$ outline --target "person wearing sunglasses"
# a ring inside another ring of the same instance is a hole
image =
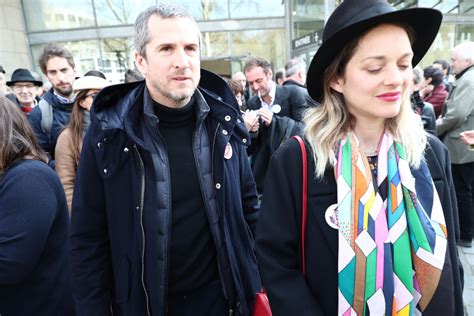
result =
[[[55,156],[56,162],[55,169],[59,176],[65,191],[67,199],[69,211],[71,210],[71,206],[74,187],[74,183],[84,136],[89,128],[90,122],[90,116],[89,112],[92,106],[95,97],[101,89],[108,85],[108,82],[103,78],[95,76],[85,76],[76,80],[73,85],[73,90],[77,95],[73,107],[69,123],[59,135],[55,151]]]

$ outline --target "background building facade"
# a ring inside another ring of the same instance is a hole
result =
[[[91,69],[98,69],[104,72],[112,82],[120,82],[126,69],[134,67],[134,51],[132,42],[133,24],[137,15],[147,7],[158,2],[154,0],[135,1],[131,0],[0,0],[0,32],[2,44],[0,48],[0,64],[5,67],[9,75],[15,68],[26,67],[40,72],[37,60],[43,45],[49,42],[57,42],[68,48],[74,55],[79,76]],[[309,61],[318,48],[325,20],[341,0],[173,0],[173,3],[181,4],[195,17],[203,34],[202,49],[203,67],[225,75],[241,70],[244,58],[251,54],[262,56],[270,60],[276,69],[282,67],[289,57],[299,56]],[[441,30],[431,50],[425,59],[427,64],[436,59],[449,59],[449,50],[460,41],[474,40],[474,0],[430,0],[408,1],[390,0],[396,8],[420,6],[437,8],[443,12],[444,20]]]

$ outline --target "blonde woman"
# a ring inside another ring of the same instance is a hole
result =
[[[82,77],[76,80],[72,86],[76,95],[69,123],[59,136],[55,150],[55,156],[56,162],[55,169],[59,176],[65,190],[68,206],[70,213],[71,208],[75,179],[84,137],[90,125],[90,114],[89,112],[95,97],[100,91],[100,90],[108,85],[107,81],[100,77],[91,75]]]
[[[273,315],[421,315],[463,315],[460,265],[455,244],[458,232],[448,153],[438,140],[427,136],[410,104],[412,69],[424,55],[437,34],[442,18],[441,13],[432,9],[419,8],[396,11],[384,0],[346,0],[333,12],[326,25],[321,46],[312,61],[307,78],[308,93],[322,105],[308,111],[304,120],[306,124],[305,139],[308,152],[308,178],[305,259],[306,273],[302,274],[302,157],[298,142],[290,139],[272,158],[267,175],[256,237],[257,255],[263,283],[267,291]]]

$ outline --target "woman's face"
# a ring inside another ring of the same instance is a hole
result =
[[[90,90],[89,90],[84,99],[79,102],[80,106],[89,112],[92,105],[93,101],[95,97],[99,92],[101,90],[96,89],[92,89]]]
[[[347,64],[344,75],[331,83],[331,88],[343,94],[346,105],[349,111],[356,119],[356,124],[366,121],[368,119],[382,122],[386,119],[397,116],[406,93],[410,92],[410,85],[412,81],[412,62],[413,54],[409,38],[405,30],[397,25],[384,24],[374,28],[361,38],[354,54]]]

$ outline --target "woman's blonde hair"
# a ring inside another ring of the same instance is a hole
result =
[[[335,155],[339,142],[348,132],[353,130],[355,125],[355,119],[348,110],[342,94],[330,88],[330,83],[344,76],[346,65],[354,54],[360,41],[367,32],[347,43],[326,69],[324,73],[323,89],[324,95],[321,105],[310,109],[304,115],[305,129],[305,136],[312,149],[315,166],[315,173],[317,177],[322,177],[326,168],[335,163],[336,159]],[[396,141],[404,146],[409,164],[415,168],[419,167],[426,144],[426,136],[419,118],[412,109],[410,102],[411,90],[407,88],[398,115],[385,121],[385,127],[393,136]],[[413,33],[407,26],[395,24],[406,30],[413,43]]]

